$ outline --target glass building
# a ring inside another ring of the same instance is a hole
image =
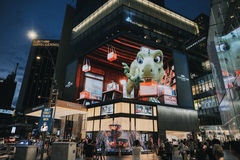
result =
[[[220,131],[225,134],[222,130],[228,130],[230,133],[230,139],[239,139],[239,112],[240,114],[239,105],[239,81],[240,83],[239,74],[240,65],[239,56],[240,56],[239,47],[238,42],[239,44],[240,28],[239,22],[240,16],[240,2],[235,0],[236,1],[231,1],[225,0],[221,1],[216,0],[212,1],[211,9],[210,22],[208,42],[208,48],[209,58],[212,70],[216,91],[217,96],[219,104],[219,110],[221,118],[222,125],[217,127],[216,131]]]

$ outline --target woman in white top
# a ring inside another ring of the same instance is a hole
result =
[[[142,148],[140,144],[139,140],[135,140],[134,143],[134,145],[132,147],[132,160],[141,160],[141,154]]]

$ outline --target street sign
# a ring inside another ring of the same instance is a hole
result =
[[[52,115],[53,109],[51,108],[43,108],[42,111],[39,123],[39,126],[38,127],[40,132],[49,132],[51,131],[52,123]]]

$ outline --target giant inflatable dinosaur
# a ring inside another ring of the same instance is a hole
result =
[[[126,63],[122,63],[124,70],[124,74],[127,76],[128,80],[126,88],[127,88],[127,95],[129,98],[132,90],[133,90],[134,86],[134,84],[137,85],[142,81],[148,81],[153,80],[159,82],[161,81],[164,75],[163,62],[163,54],[161,50],[153,50],[144,48],[139,51],[135,60],[131,63],[130,68],[129,67]]]

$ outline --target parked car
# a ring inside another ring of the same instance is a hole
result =
[[[16,143],[16,138],[14,137],[8,137],[10,138],[5,138],[5,143]]]

